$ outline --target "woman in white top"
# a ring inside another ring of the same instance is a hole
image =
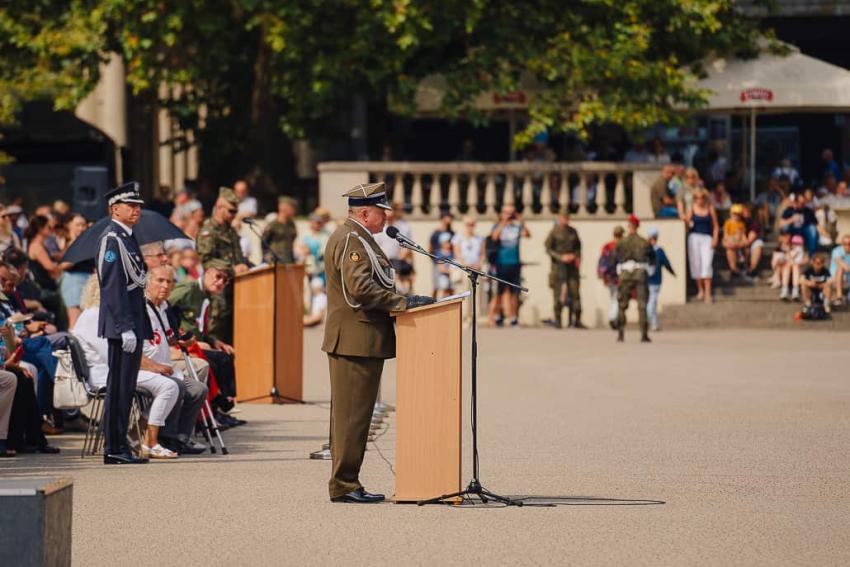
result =
[[[158,441],[158,433],[175,404],[179,394],[179,387],[175,382],[159,374],[146,370],[139,370],[136,389],[150,396],[153,400],[148,411],[148,422],[142,447],[143,456],[155,459],[167,459],[176,458],[178,454],[161,446]],[[83,303],[86,307],[77,320],[71,332],[81,344],[89,369],[89,383],[92,388],[106,387],[108,373],[108,345],[106,339],[98,336],[99,287],[96,278],[92,278],[83,293]]]

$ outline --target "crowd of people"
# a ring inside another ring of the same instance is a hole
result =
[[[751,201],[735,202],[728,194],[723,176],[709,188],[699,172],[680,163],[667,163],[651,189],[652,207],[656,218],[680,218],[686,223],[688,234],[687,250],[690,276],[695,282],[699,299],[711,303],[715,251],[722,245],[726,265],[733,280],[755,283],[762,280],[779,291],[779,299],[787,301],[803,301],[804,309],[810,309],[814,300],[828,314],[833,307],[848,302],[847,289],[850,284],[850,235],[838,235],[835,207],[850,207],[850,168],[843,168],[837,163],[831,150],[825,148],[822,153],[822,175],[807,185],[789,159],[784,159],[773,171],[764,189]],[[765,243],[775,238],[779,242],[769,258],[765,254]],[[762,260],[770,265],[770,276],[762,277]]]

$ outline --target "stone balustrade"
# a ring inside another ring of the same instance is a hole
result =
[[[465,162],[327,162],[319,164],[320,184],[320,202],[337,214],[344,213],[345,204],[339,197],[343,192],[359,183],[385,181],[391,201],[404,205],[411,219],[431,219],[439,217],[441,211],[448,211],[456,215],[469,214],[485,217],[495,216],[503,204],[513,204],[527,218],[552,218],[559,208],[568,205],[573,215],[580,218],[619,219],[633,212],[643,218],[651,216],[650,187],[660,173],[657,165],[602,162],[566,162],[546,163],[524,162],[499,163]]]

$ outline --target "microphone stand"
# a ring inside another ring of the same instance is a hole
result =
[[[278,255],[271,247],[267,240],[262,233],[258,231],[254,222],[250,218],[243,221],[260,240],[263,250],[268,252],[272,258],[273,262],[272,264],[275,269],[275,289],[277,288],[276,275],[278,265],[287,266]],[[281,395],[275,384],[273,385],[269,394],[275,403],[282,404],[288,402],[293,403],[304,404],[304,400],[299,400]]]
[[[472,453],[472,478],[466,488],[458,492],[447,494],[417,502],[419,506],[439,503],[460,497],[470,499],[475,495],[484,505],[489,501],[497,502],[510,506],[522,506],[524,502],[493,493],[483,486],[479,477],[478,434],[477,388],[477,288],[479,284],[479,278],[484,278],[504,284],[528,294],[528,289],[458,262],[450,258],[441,258],[430,253],[415,243],[397,239],[401,246],[429,257],[436,262],[451,265],[465,272],[471,284],[471,309],[472,313],[471,336],[471,427],[473,448]]]

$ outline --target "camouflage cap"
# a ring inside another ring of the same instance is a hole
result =
[[[226,201],[234,205],[238,205],[240,201],[238,197],[233,189],[228,187],[220,187],[219,190],[218,198]]]
[[[624,228],[621,226],[617,226],[613,229],[613,233],[614,237],[622,237],[625,232]]]
[[[292,208],[297,210],[298,204],[297,200],[291,197],[287,196],[279,196],[278,199],[278,205],[283,204],[289,204]]]
[[[205,261],[203,265],[204,270],[215,269],[224,272],[229,276],[233,275],[232,265],[228,262],[222,259],[218,258],[212,258]]]
[[[560,215],[569,216],[571,215],[570,205],[565,205],[559,209],[558,212]]]

